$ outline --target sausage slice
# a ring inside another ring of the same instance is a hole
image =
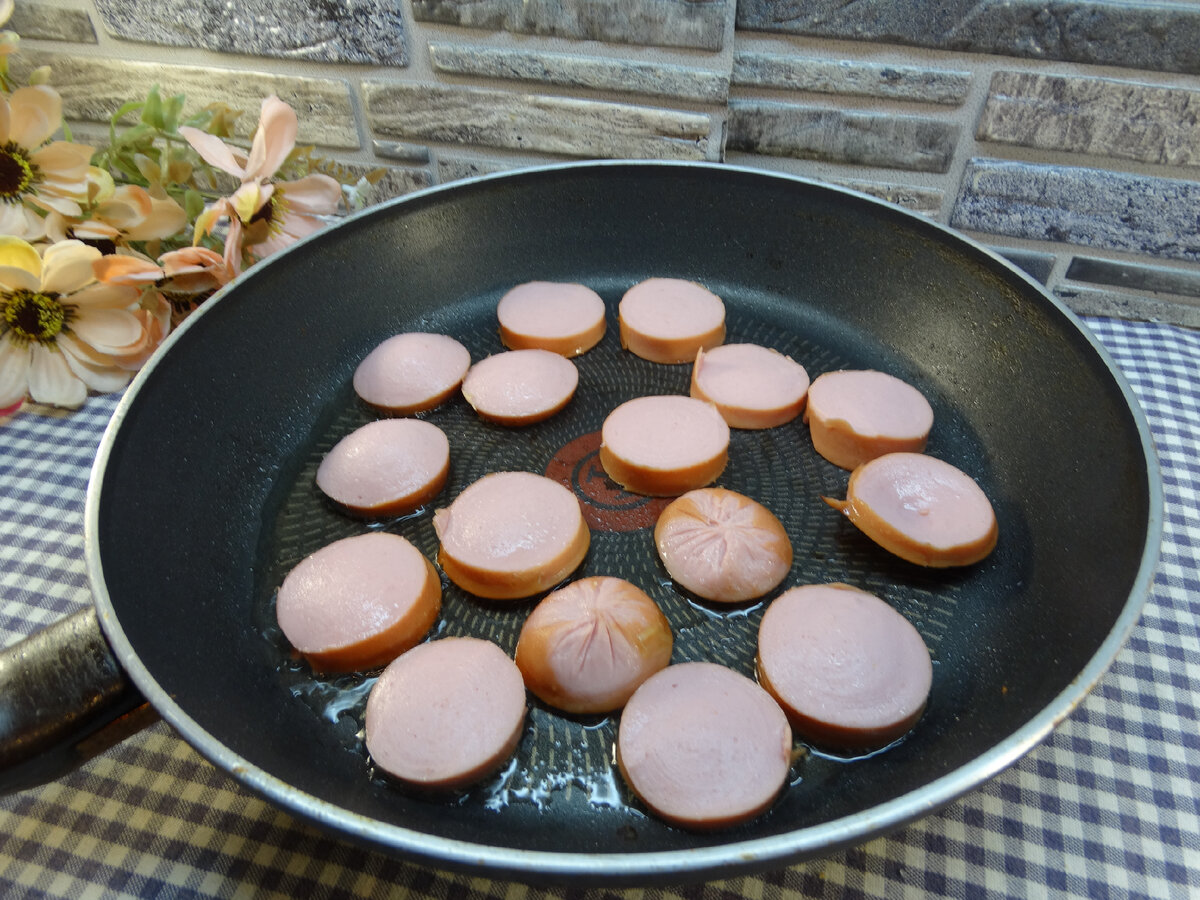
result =
[[[734,825],[758,816],[772,804],[785,784],[790,766],[793,736],[786,717],[775,701],[753,681],[725,667],[704,661],[672,665],[651,676],[635,691],[622,712],[617,741],[617,761],[624,780],[647,807],[670,823],[692,829],[714,829]]]
[[[712,402],[731,427],[746,429],[763,429],[775,427],[796,418],[803,410],[809,386],[809,378],[805,368],[789,357],[773,349],[753,344],[724,344],[707,351],[698,350],[693,368],[690,391],[692,397]]]
[[[658,496],[672,496],[709,484],[721,474],[728,460],[729,427],[715,407],[708,403],[680,395],[660,395],[636,398],[620,405],[609,414],[602,426],[599,459],[609,477],[630,492]]]
[[[422,639],[436,621],[441,605],[441,581],[435,569],[419,550],[403,537],[382,531],[337,540],[302,560],[286,576],[277,594],[276,612],[278,624],[289,642],[318,672],[341,672],[370,669],[387,663]]]
[[[618,306],[618,319],[622,346],[637,356],[652,362],[669,364],[691,362],[699,350],[711,348],[723,343],[725,335],[725,307],[720,297],[695,282],[671,278],[651,278],[631,287],[624,295]]]
[[[491,599],[515,599],[532,596],[558,584],[582,563],[590,543],[590,534],[576,497],[569,489],[547,477],[525,472],[489,473],[463,490],[449,507],[435,511],[433,526],[441,543],[438,560],[445,574],[459,587],[478,596]]]
[[[793,587],[774,600],[764,614],[759,627],[757,661],[759,682],[779,702],[799,736],[817,745],[837,750],[867,750],[880,748],[906,734],[918,721],[926,705],[932,682],[932,665],[929,653],[918,631],[899,613],[877,596],[842,584]]]
[[[843,513],[861,531],[886,550],[910,562],[927,567],[967,566],[983,559],[994,549],[998,539],[998,525],[991,503],[973,478],[947,462],[919,453],[890,453],[864,464],[851,473],[845,501],[822,497],[827,504]]]
[[[500,424],[513,426],[530,424],[547,419],[562,409],[574,395],[578,382],[578,371],[572,362],[558,353],[542,349],[525,349],[502,352],[486,358],[471,367],[462,384],[463,396],[482,418]]]
[[[474,784],[499,769],[514,753],[521,737],[526,712],[524,683],[514,663],[500,647],[488,641],[470,637],[449,637],[416,646],[389,665],[372,688],[365,709],[365,744],[374,763],[386,773],[409,784],[428,790],[452,790]]]
[[[805,420],[809,425],[814,447],[828,461],[849,471],[869,460],[890,452],[920,452],[924,450],[933,421],[933,411],[925,397],[915,388],[895,376],[874,370],[846,370],[825,373],[814,380],[809,389]]]
[[[640,589],[626,580],[605,576],[594,576],[580,579],[546,596],[525,620],[514,655],[528,688],[547,704],[571,713],[604,713],[620,708],[645,678],[669,664],[674,640],[668,621],[654,601]]]
[[[501,340],[510,349],[545,349],[569,358],[584,353],[600,342],[606,331],[606,312],[604,302],[596,292],[581,284],[534,281],[513,287],[499,301],[497,311]]]
[[[655,528],[655,542],[659,555],[672,578],[686,589],[704,599],[725,603],[737,603],[761,597],[779,585],[790,570],[793,559],[792,545],[782,524],[768,509],[750,498],[731,490],[710,487],[691,491],[671,502],[661,513]]]
[[[446,401],[457,391],[470,365],[470,354],[462,344],[446,335],[412,332],[393,336],[375,347],[360,363],[353,376],[353,388],[364,402],[382,412],[393,415],[409,415],[434,408]]]

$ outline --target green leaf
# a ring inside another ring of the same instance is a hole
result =
[[[184,201],[183,205],[189,220],[194,222],[195,220],[205,208],[205,201],[200,192],[194,189],[187,189],[184,194]]]
[[[169,134],[176,134],[185,103],[185,94],[175,94],[164,103],[163,110],[163,129]]]
[[[142,122],[154,129],[163,130],[163,107],[157,84],[150,89],[141,116]]]

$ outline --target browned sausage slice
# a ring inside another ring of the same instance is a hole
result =
[[[624,295],[618,306],[618,319],[622,346],[637,356],[653,362],[670,364],[692,362],[700,349],[709,349],[722,343],[725,336],[725,307],[720,297],[695,282],[671,278],[651,278],[632,287]]]
[[[557,353],[541,349],[510,350],[490,356],[471,366],[462,384],[462,395],[482,418],[499,424],[517,426],[545,420],[562,409],[574,395],[578,382],[578,370],[570,360]]]
[[[690,392],[691,396],[714,403],[731,428],[764,429],[781,425],[797,417],[804,408],[810,380],[803,366],[778,351],[755,344],[727,344],[697,353],[693,368]]]
[[[786,782],[791,760],[792,734],[786,717],[775,701],[753,681],[725,667],[704,661],[672,665],[651,676],[636,690],[622,711],[617,743],[617,759],[621,773],[633,792],[655,813],[670,823],[692,829],[720,829],[754,818],[771,806]]]
[[[387,667],[371,690],[365,710],[365,743],[374,764],[391,776],[418,787],[431,790],[452,790],[474,784],[500,768],[514,753],[521,737],[526,712],[524,683],[513,661],[495,643],[471,637],[450,637],[416,646]]]
[[[291,645],[319,672],[366,670],[386,664],[422,639],[437,619],[441,602],[441,582],[435,569],[419,550],[402,537],[384,532],[374,532],[338,540],[305,558],[291,570],[278,591],[276,609],[278,624]]]
[[[669,664],[674,640],[668,621],[654,601],[638,587],[622,579],[603,575],[580,579],[546,596],[525,620],[514,655],[528,688],[547,704],[572,713],[604,713],[620,708],[645,678]]]
[[[604,302],[596,292],[581,284],[534,281],[513,287],[501,299],[497,307],[501,339],[509,349],[544,349],[569,357],[584,353],[600,342],[606,331],[606,312]]]
[[[851,470],[869,460],[890,452],[920,452],[924,450],[933,421],[933,411],[925,397],[915,388],[892,375],[875,370],[845,370],[825,373],[814,380],[809,388],[805,420],[809,425],[814,447],[823,457],[839,467]]]
[[[929,653],[919,633],[900,613],[876,596],[840,583],[791,588],[773,601],[761,620],[758,641],[758,680],[786,712],[798,735],[818,746],[840,750],[875,750],[901,737],[915,725],[926,705],[932,682],[932,665]]]
[[[469,351],[455,339],[439,334],[412,332],[393,336],[375,347],[361,362],[354,373],[353,384],[357,395],[369,405],[383,412],[394,415],[408,415],[434,408],[449,399],[458,389],[471,363]]]
[[[683,395],[659,395],[636,398],[620,405],[609,414],[602,426],[599,456],[602,467],[611,479],[633,493],[657,496],[672,496],[709,484],[721,474],[728,460],[729,427],[713,405]]]

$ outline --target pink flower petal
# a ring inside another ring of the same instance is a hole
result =
[[[86,398],[87,392],[86,386],[71,370],[62,353],[57,350],[35,345],[31,347],[31,358],[28,374],[30,396],[34,401],[72,408],[80,406]]]
[[[141,341],[143,334],[143,324],[133,313],[126,310],[110,309],[93,309],[70,323],[70,332],[80,340],[101,352],[115,355],[126,352],[126,348]]]
[[[245,178],[246,170],[233,149],[216,136],[189,126],[180,126],[178,131],[205,161],[223,171],[241,178]]]
[[[289,209],[302,213],[321,215],[332,215],[337,213],[342,195],[340,184],[332,177],[319,173],[314,173],[295,181],[278,183],[276,187],[286,200]]]
[[[2,335],[0,339],[0,406],[7,410],[15,404],[19,405],[25,397],[28,385],[28,372],[30,364],[30,347],[26,345],[22,346],[12,341],[9,335]]]
[[[46,85],[22,87],[13,92],[9,99],[11,114],[9,138],[25,148],[36,148],[50,139],[60,126],[62,118],[62,101],[57,92]]]
[[[265,98],[262,104],[259,123],[253,141],[246,167],[246,178],[268,179],[274,175],[294,148],[298,130],[298,119],[294,110],[275,95]]]
[[[104,283],[137,286],[156,283],[164,277],[163,269],[150,260],[122,254],[111,254],[102,257],[93,263],[93,269],[97,278]]]

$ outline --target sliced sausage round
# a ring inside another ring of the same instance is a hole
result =
[[[886,550],[910,562],[929,567],[967,566],[986,558],[998,541],[998,526],[993,507],[984,492],[970,476],[943,460],[917,453],[892,453],[877,458],[855,469],[848,482],[846,501],[822,497],[826,503],[842,512],[861,531]]]
[[[471,363],[469,351],[455,339],[439,334],[412,332],[393,336],[375,347],[360,363],[353,376],[353,386],[359,397],[370,406],[390,415],[409,415],[434,408],[450,399],[458,389]]]
[[[497,310],[501,339],[509,349],[543,349],[569,357],[577,356],[592,348],[602,339],[606,330],[606,310],[603,300],[595,291],[581,284],[534,281],[513,287],[499,301]]]
[[[389,664],[371,690],[365,709],[365,744],[372,760],[382,771],[408,784],[427,790],[453,790],[474,784],[501,768],[513,755],[519,743],[526,714],[525,689],[517,666],[500,647],[489,641],[471,637],[449,637],[416,646]]]
[[[445,574],[458,586],[475,595],[491,599],[518,599],[540,593],[563,581],[585,558],[591,538],[577,499],[569,489],[547,477],[525,472],[489,473],[463,490],[447,508],[437,510],[432,524],[441,543],[438,560]]]
[[[623,777],[635,794],[654,813],[672,824],[691,829],[713,829],[731,826],[755,817],[771,806],[786,782],[791,760],[792,738],[788,720],[776,702],[755,682],[719,664],[692,662],[669,666],[647,679],[634,693],[622,711],[617,740],[617,761]]]
[[[840,583],[792,588],[775,599],[765,612],[759,627],[757,665],[760,684],[779,702],[799,736],[817,746],[837,750],[869,750],[885,746],[910,731],[925,709],[932,682],[931,657],[918,631],[899,613],[879,597]]]
[[[546,596],[528,616],[520,633],[514,657],[528,688],[547,704],[571,713],[604,713],[620,708],[647,677],[669,664],[674,640],[668,620],[652,599],[638,587],[623,579],[606,576],[592,576],[575,581]]]
[[[671,278],[651,278],[632,287],[624,295],[618,306],[618,319],[622,346],[637,356],[652,362],[669,364],[692,362],[699,350],[712,348],[722,343],[725,336],[725,306],[720,297],[695,282]]]
[[[660,515],[654,533],[656,548],[669,574],[681,586],[704,599],[724,603],[737,603],[761,597],[779,585],[789,572],[793,559],[792,544],[782,524],[766,507],[739,493],[722,488],[711,487],[691,491],[672,501]]]
[[[578,382],[578,370],[570,360],[557,353],[541,349],[526,349],[502,352],[486,358],[471,367],[462,384],[462,395],[482,418],[503,425],[525,425],[544,420],[561,410],[574,395]]]
[[[814,447],[818,453],[835,465],[850,471],[869,460],[890,452],[920,452],[924,450],[933,422],[933,411],[925,397],[915,388],[895,376],[875,370],[846,370],[825,373],[817,377],[810,386],[805,414]]]
[[[809,386],[809,378],[804,367],[789,357],[773,349],[753,344],[724,344],[696,354],[692,374],[690,392],[692,397],[712,402],[731,427],[746,429],[765,429],[781,425],[797,417],[803,410]]]
[[[703,401],[680,395],[658,395],[636,398],[620,405],[608,415],[602,426],[599,459],[609,477],[630,492],[655,496],[672,496],[710,484],[722,473],[728,460],[729,427],[714,406]]]
[[[370,517],[400,515],[415,510],[435,497],[443,489],[449,470],[449,442],[442,430],[431,423],[417,419],[385,419],[366,424],[343,438],[327,453],[318,467],[315,479],[318,488],[343,510],[355,515]]]
[[[435,569],[419,550],[403,537],[384,532],[374,532],[337,540],[305,558],[288,573],[277,593],[276,612],[278,624],[291,645],[320,673],[365,670],[384,665],[422,639],[437,620],[441,604],[441,581]]]

